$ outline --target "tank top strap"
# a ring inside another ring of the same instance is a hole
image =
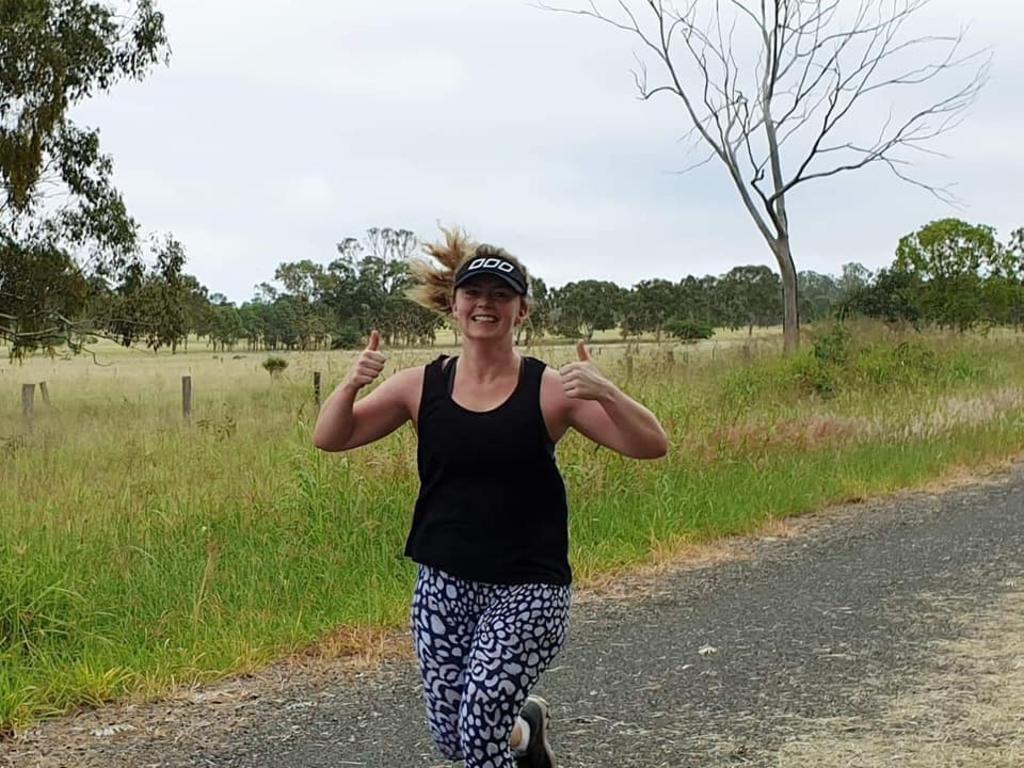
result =
[[[445,372],[443,367],[444,363],[448,356],[442,354],[425,366],[422,400],[433,400],[437,398],[446,396]]]
[[[547,366],[545,362],[536,358],[529,356],[524,356],[525,369],[523,373],[525,386],[524,391],[539,395],[540,387],[544,371]]]

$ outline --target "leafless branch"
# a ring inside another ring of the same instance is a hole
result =
[[[724,164],[756,225],[769,242],[788,235],[785,194],[806,181],[833,176],[883,162],[898,178],[919,187],[945,201],[956,203],[949,187],[930,186],[910,173],[908,153],[941,154],[926,145],[958,125],[986,82],[990,60],[986,51],[963,53],[964,34],[912,36],[905,33],[913,19],[932,0],[860,0],[855,4],[833,0],[717,0],[709,6],[690,0],[678,10],[661,0],[587,0],[583,9],[569,9],[540,5],[547,10],[591,17],[636,37],[658,64],[665,81],[652,83],[646,62],[639,56],[634,78],[642,99],[668,93],[681,100],[691,123],[687,136],[710,147],[710,155],[683,173],[717,158]],[[965,70],[974,70],[967,83],[927,105],[883,120],[875,140],[862,141],[842,134],[863,133],[861,126],[848,125],[859,104],[884,92],[924,85]],[[752,77],[739,57],[748,51],[754,60]],[[781,148],[797,163],[787,174]],[[698,9],[710,8],[710,18],[698,17]]]

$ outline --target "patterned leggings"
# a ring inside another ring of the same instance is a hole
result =
[[[443,755],[450,760],[465,760],[465,768],[514,768],[509,742],[516,717],[532,686],[565,644],[571,592],[570,587],[540,584],[496,585],[460,580],[442,571],[421,565],[412,605],[413,638],[423,680],[427,714],[432,738]]]

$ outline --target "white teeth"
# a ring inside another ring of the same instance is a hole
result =
[[[472,320],[476,322],[497,322],[497,318],[490,316],[484,316],[479,315],[475,316],[472,316]]]

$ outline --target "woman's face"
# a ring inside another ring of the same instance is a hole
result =
[[[456,289],[452,312],[461,331],[467,338],[500,338],[512,335],[515,329],[527,317],[527,302],[500,278],[485,275],[468,281]]]

